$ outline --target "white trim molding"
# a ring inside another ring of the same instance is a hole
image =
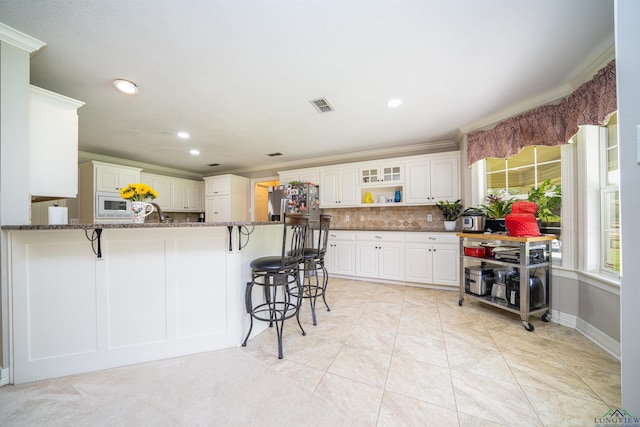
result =
[[[556,310],[552,310],[551,313],[553,322],[576,330],[598,346],[619,360],[621,356],[621,350],[620,343],[585,321],[575,316],[560,312]]]
[[[10,384],[9,377],[9,368],[2,368],[4,369],[0,369],[0,387],[3,386],[8,385]]]
[[[613,356],[619,361],[621,357],[621,344],[598,329],[583,320],[578,318],[575,329]]]
[[[31,54],[46,45],[46,43],[10,27],[4,24],[0,23],[0,41],[6,42],[14,46],[24,50]]]

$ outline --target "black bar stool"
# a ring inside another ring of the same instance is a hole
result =
[[[327,248],[331,216],[322,214],[320,218],[318,238],[307,239],[307,241],[311,240],[311,247],[305,248],[303,254],[303,259],[301,273],[303,277],[302,290],[302,298],[309,299],[312,315],[313,325],[317,325],[316,314],[316,301],[317,297],[321,296],[328,311],[331,311],[326,300],[326,290],[329,278],[325,265],[324,260]],[[319,278],[319,271],[322,271],[322,282]],[[313,237],[315,230],[310,230]]]
[[[302,293],[299,272],[299,267],[303,260],[304,247],[308,230],[309,214],[285,214],[281,256],[270,256],[254,259],[250,264],[252,271],[252,280],[247,283],[245,299],[247,313],[250,314],[250,328],[241,346],[245,346],[252,330],[253,324],[253,319],[269,322],[271,328],[275,323],[277,334],[279,359],[283,359],[282,336],[284,321],[289,318],[295,316],[304,336],[306,334],[299,320],[299,309],[302,300],[296,296]],[[263,288],[264,302],[257,303],[254,307],[252,296],[254,286],[259,286]]]

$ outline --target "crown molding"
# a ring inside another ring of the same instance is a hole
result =
[[[14,29],[4,24],[0,23],[0,41],[5,42],[24,50],[31,54],[47,44],[35,38]]]
[[[576,73],[570,82],[551,90],[513,105],[506,109],[501,110],[493,114],[486,116],[459,128],[460,133],[456,134],[456,141],[461,140],[461,136],[475,130],[484,130],[492,128],[499,122],[543,105],[552,104],[569,95],[581,85],[592,78],[602,68],[615,58],[615,45],[609,45],[604,52],[594,59],[589,61],[588,65],[576,67],[582,71]]]
[[[87,152],[83,151],[79,151],[78,154],[79,163],[92,160],[115,164],[140,168],[146,173],[152,173],[181,178],[196,180],[202,180],[202,175],[197,173],[182,170],[163,166],[157,165],[105,155]]]
[[[353,162],[373,160],[385,158],[440,152],[445,151],[454,151],[458,149],[458,144],[453,140],[442,140],[437,141],[369,150],[333,155],[283,162],[271,165],[266,168],[263,165],[250,168],[220,171],[215,173],[234,173],[239,174],[255,172],[286,170],[313,167],[323,166]]]
[[[525,112],[537,107],[555,102],[572,93],[573,89],[571,84],[566,84],[544,93],[517,103],[506,109],[501,110],[495,113],[470,123],[464,126],[459,129],[462,134],[466,134],[472,131],[491,127],[501,121]]]
[[[588,66],[585,67],[572,79],[571,84],[574,90],[584,83],[592,79],[598,71],[604,67],[615,58],[615,45],[611,45],[600,55],[595,60],[590,62]]]

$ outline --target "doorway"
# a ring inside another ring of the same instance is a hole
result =
[[[279,180],[270,180],[268,181],[260,181],[254,182],[253,193],[253,214],[254,216],[253,221],[258,222],[268,222],[269,218],[268,211],[268,188],[271,186],[279,185]]]

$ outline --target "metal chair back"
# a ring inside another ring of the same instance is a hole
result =
[[[301,263],[303,259],[307,233],[308,232],[309,218],[309,214],[284,214],[284,227],[282,249],[281,267],[284,268]]]

